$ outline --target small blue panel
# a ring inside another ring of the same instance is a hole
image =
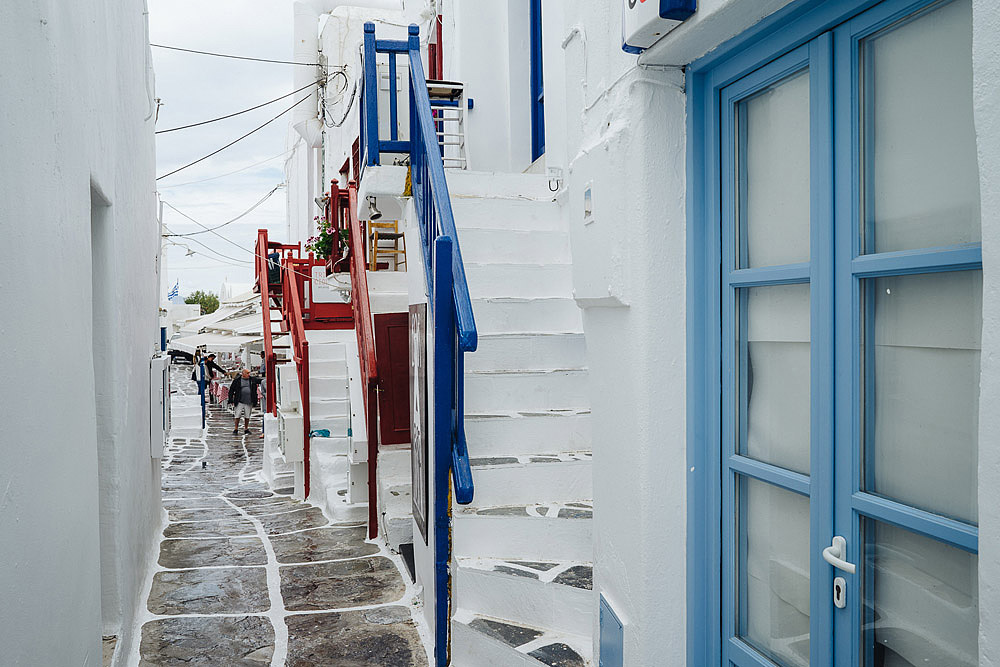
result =
[[[599,659],[599,667],[624,667],[623,624],[602,594],[600,598],[599,620],[600,632]]]
[[[661,18],[666,19],[681,21],[685,20],[695,13],[697,6],[697,0],[660,0],[659,14]]]

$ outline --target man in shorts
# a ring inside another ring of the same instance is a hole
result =
[[[249,423],[252,410],[258,406],[258,387],[261,381],[257,378],[251,378],[249,369],[244,368],[240,375],[236,377],[230,387],[228,399],[229,404],[234,407],[234,427],[233,434],[238,435],[239,421],[242,416],[244,420],[244,434],[250,434]]]

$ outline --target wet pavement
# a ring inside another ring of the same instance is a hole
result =
[[[419,667],[428,665],[426,652],[414,618],[421,612],[413,606],[413,592],[400,572],[401,562],[380,544],[365,542],[366,528],[358,524],[332,524],[318,507],[291,498],[291,489],[270,490],[261,478],[263,446],[260,415],[251,420],[251,434],[232,435],[232,416],[220,406],[211,407],[204,434],[197,417],[196,386],[188,379],[190,368],[182,366],[173,369],[174,429],[163,459],[163,503],[168,521],[163,532],[156,570],[152,575],[138,654],[131,663],[143,666],[202,665],[342,666]]]

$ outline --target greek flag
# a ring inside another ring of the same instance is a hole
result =
[[[179,279],[178,279],[168,293],[167,297],[169,301],[172,301],[178,297],[179,293]]]

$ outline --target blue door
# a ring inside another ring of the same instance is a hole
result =
[[[694,241],[693,275],[710,299],[693,314],[708,330],[717,325],[717,349],[697,344],[698,402],[711,393],[718,372],[718,410],[698,407],[695,434],[716,438],[717,454],[691,449],[707,472],[692,498],[697,516],[718,518],[718,539],[699,528],[691,537],[699,561],[719,564],[719,573],[695,569],[692,591],[710,596],[716,603],[690,607],[703,617],[692,625],[692,664],[897,667],[977,665],[978,656],[977,500],[978,404],[982,295],[978,172],[972,112],[972,0],[802,3],[778,31],[760,27],[761,39],[747,41],[694,76],[694,107],[708,129],[698,166],[706,203],[692,217],[705,231],[703,247]]]
[[[542,23],[541,0],[530,0],[529,10],[530,20],[530,85],[531,107],[531,153],[533,162],[545,153],[544,97],[544,90],[542,44]]]

